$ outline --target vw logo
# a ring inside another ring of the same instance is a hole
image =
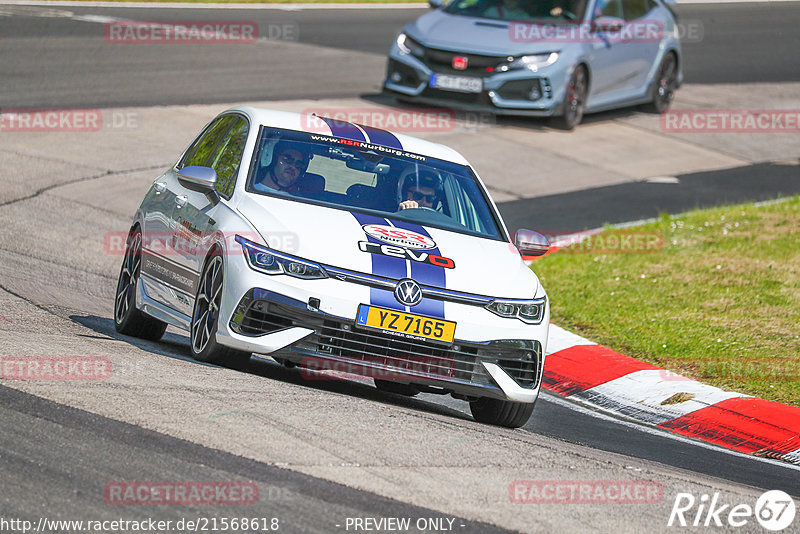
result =
[[[414,306],[420,303],[422,299],[422,292],[420,287],[414,280],[408,279],[404,279],[399,282],[395,289],[394,294],[397,300],[402,304],[408,306]]]

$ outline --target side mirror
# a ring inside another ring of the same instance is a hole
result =
[[[618,17],[606,16],[601,16],[594,20],[591,28],[593,32],[618,32],[624,27],[624,20]]]
[[[543,235],[535,231],[524,229],[519,229],[515,235],[515,245],[522,255],[527,256],[542,256],[550,249],[550,241]]]
[[[445,4],[445,0],[428,0],[428,2],[431,8],[437,9],[443,7]]]
[[[215,188],[217,176],[215,171],[209,167],[199,166],[187,166],[180,170],[177,175],[178,179],[193,186],[197,189],[204,191],[213,191]]]

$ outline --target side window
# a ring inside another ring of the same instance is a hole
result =
[[[209,159],[215,148],[224,134],[226,134],[236,117],[228,116],[217,119],[201,138],[198,139],[188,151],[181,164],[180,168],[187,166],[206,166]]]
[[[625,18],[627,20],[635,20],[644,17],[653,7],[651,0],[622,0]]]
[[[227,133],[222,139],[214,155],[213,160],[209,166],[215,170],[217,174],[216,190],[223,196],[228,198],[232,195],[235,184],[235,179],[238,172],[248,134],[248,122],[241,117],[235,118],[235,122]]]
[[[602,17],[613,17],[622,19],[623,17],[622,0],[598,0],[595,9],[595,18]]]

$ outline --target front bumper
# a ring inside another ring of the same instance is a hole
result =
[[[441,67],[432,67],[416,57],[401,52],[395,45],[389,55],[384,90],[403,100],[438,106],[455,107],[472,111],[487,112],[499,115],[513,115],[546,117],[560,114],[566,86],[566,77],[564,69],[560,68],[558,62],[537,72],[521,69],[488,75],[480,72],[464,73]],[[439,89],[428,86],[432,74],[468,75],[482,78],[483,89],[480,93],[470,93]]]
[[[228,324],[231,335],[224,343],[261,353],[267,352],[276,358],[289,361],[310,369],[334,369],[382,380],[425,386],[464,397],[486,397],[531,403],[538,397],[544,362],[544,350],[541,342],[533,340],[499,340],[479,343],[459,340],[447,345],[414,341],[359,328],[353,319],[327,314],[305,303],[265,289],[255,288],[246,293],[236,307]]]

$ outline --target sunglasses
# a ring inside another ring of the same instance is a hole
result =
[[[296,159],[288,154],[284,154],[279,157],[278,161],[282,164],[293,166],[298,169],[303,170],[307,168],[309,164],[309,160],[305,159]]]
[[[419,191],[414,191],[412,190],[408,192],[410,195],[412,200],[419,202],[424,200],[428,203],[432,204],[436,201],[437,195],[435,194],[425,194]]]

